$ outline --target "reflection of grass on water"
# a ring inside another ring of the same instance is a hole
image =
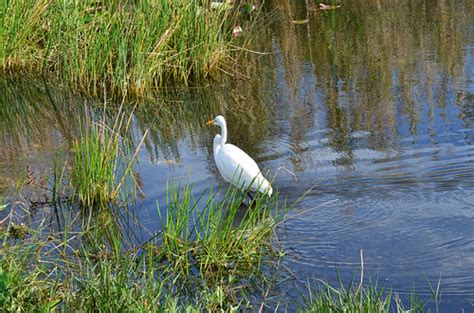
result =
[[[188,84],[191,79],[199,79],[217,71],[219,67],[229,60],[233,12],[222,10],[210,10],[206,1],[194,0],[160,1],[82,1],[70,2],[53,1],[16,0],[7,2],[0,6],[3,17],[1,23],[0,72],[15,72],[19,70],[36,73],[47,73],[82,90],[96,94],[105,87],[114,93],[125,94],[131,92],[141,95],[147,88],[161,86],[174,82]]]
[[[167,88],[166,92],[155,94],[149,99],[124,104],[123,110],[127,115],[133,111],[133,126],[128,128],[128,133],[122,132],[127,141],[138,145],[143,133],[148,130],[144,145],[150,158],[154,161],[158,159],[172,159],[179,162],[183,151],[180,150],[179,141],[184,138],[190,138],[190,146],[200,146],[204,140],[208,139],[208,130],[202,131],[203,123],[219,113],[229,117],[229,126],[232,142],[242,147],[252,155],[259,143],[266,138],[270,120],[266,117],[262,102],[242,101],[250,107],[245,107],[245,114],[242,113],[243,108],[239,108],[237,100],[227,103],[228,99],[233,97],[231,93],[221,88]],[[77,115],[85,115],[84,108],[93,115],[101,117],[103,104],[102,100],[86,98],[70,91],[41,82],[18,79],[0,80],[0,124],[5,136],[0,137],[0,150],[4,151],[5,158],[14,164],[32,152],[49,148],[52,154],[56,147],[63,145],[65,150],[72,146],[72,140],[78,136],[79,127]],[[114,111],[120,104],[110,104],[107,109],[108,121],[112,124],[115,117]]]
[[[468,105],[466,84],[469,78],[464,69],[469,66],[468,47],[471,43],[467,39],[472,18],[467,12],[472,12],[473,6],[471,0],[447,1],[397,1],[385,0],[375,1],[356,0],[352,1],[315,1],[297,2],[265,1],[264,10],[274,12],[279,17],[271,25],[268,32],[259,32],[256,50],[264,51],[270,46],[280,52],[260,59],[263,66],[274,71],[275,62],[284,76],[269,76],[265,70],[260,70],[264,81],[276,90],[289,90],[283,96],[293,112],[291,123],[292,135],[296,140],[301,134],[293,130],[305,129],[301,123],[310,130],[316,120],[329,130],[330,147],[350,154],[357,148],[350,134],[359,131],[370,131],[368,148],[380,151],[397,150],[402,128],[401,123],[409,123],[409,130],[412,136],[420,135],[420,125],[427,123],[424,116],[429,115],[429,124],[439,123],[432,112],[450,105]],[[321,11],[317,8],[320,2],[342,5],[336,10]],[[290,23],[292,18],[309,20],[307,24],[298,25]],[[309,111],[303,111],[306,102],[311,104]],[[347,164],[351,162],[351,157],[341,160]]]

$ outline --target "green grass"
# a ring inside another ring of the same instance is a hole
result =
[[[266,196],[257,196],[251,208],[242,205],[243,194],[232,187],[223,195],[209,190],[200,195],[194,195],[190,185],[175,187],[170,184],[166,203],[157,204],[160,228],[147,242],[142,242],[130,231],[135,225],[134,190],[138,187],[133,174],[137,153],[145,137],[135,146],[126,135],[133,116],[107,107],[102,111],[86,112],[80,122],[79,132],[73,135],[69,151],[58,153],[53,161],[53,171],[48,185],[41,189],[45,199],[52,199],[37,213],[29,209],[28,186],[16,192],[25,192],[25,196],[18,195],[19,200],[4,221],[5,229],[0,234],[2,238],[0,285],[4,307],[11,311],[28,311],[35,308],[46,312],[53,307],[62,310],[66,308],[82,311],[99,310],[137,311],[230,310],[237,308],[255,308],[256,300],[272,282],[272,273],[283,254],[272,245],[273,234],[285,211],[277,196],[269,200]]]
[[[0,73],[17,73],[21,71],[31,74],[46,75],[73,86],[80,90],[96,95],[101,94],[105,90],[115,94],[143,94],[147,90],[173,83],[186,84],[201,79],[219,71],[220,66],[232,61],[230,44],[232,39],[231,32],[237,16],[229,10],[209,10],[207,1],[198,0],[112,1],[103,2],[87,1],[10,0],[2,2],[0,9],[2,13],[0,21]]]
[[[74,198],[77,199],[82,208],[104,208],[111,204],[115,205],[119,202],[124,203],[130,195],[133,195],[136,188],[136,182],[132,172],[132,168],[139,150],[146,135],[146,132],[133,153],[129,146],[122,138],[121,134],[127,131],[132,119],[132,113],[128,117],[120,111],[116,115],[111,127],[107,125],[105,114],[101,121],[97,122],[86,121],[84,126],[80,128],[79,138],[73,142],[72,152],[74,160],[72,174],[72,184],[75,190]],[[59,176],[55,170],[54,178]],[[54,189],[58,189],[55,183]]]
[[[90,255],[81,255],[81,259],[74,259],[73,253],[69,255],[67,260],[62,258],[48,259],[48,249],[45,242],[37,240],[26,249],[18,246],[10,248],[1,262],[3,273],[0,277],[0,289],[3,282],[2,308],[9,312],[15,311],[19,312],[42,311],[47,312],[53,308],[66,309],[72,311],[88,312],[97,310],[111,312],[123,310],[142,311],[152,308],[157,311],[163,311],[167,307],[166,302],[173,298],[163,290],[166,280],[160,279],[147,259],[143,257],[138,257],[128,253],[119,258],[104,258],[99,261],[94,261]],[[34,252],[41,249],[47,252]],[[72,262],[77,261],[78,266]]]
[[[214,192],[206,192],[200,197],[194,198],[190,185],[179,188],[170,187],[166,209],[162,211],[161,223],[162,229],[144,243],[136,244],[124,240],[124,229],[95,218],[89,227],[80,229],[80,219],[67,214],[75,214],[73,210],[63,209],[58,220],[67,221],[59,233],[47,227],[48,223],[40,222],[38,228],[29,223],[27,235],[22,238],[13,238],[9,230],[17,217],[13,214],[2,237],[2,259],[0,265],[0,286],[2,307],[9,311],[25,312],[32,310],[47,311],[53,308],[70,311],[185,311],[228,311],[240,308],[255,308],[251,295],[261,294],[263,286],[270,284],[268,273],[270,269],[275,267],[280,256],[272,245],[273,232],[281,216],[275,213],[279,205],[277,199],[268,203],[262,196],[240,219],[236,214],[241,206],[242,197],[234,188],[219,200]]]
[[[224,279],[228,284],[222,287],[232,289],[230,282],[236,283],[243,280],[249,281],[262,275],[263,268],[271,263],[273,259],[278,259],[279,255],[272,247],[272,240],[275,229],[284,212],[279,209],[278,195],[269,200],[264,195],[258,195],[250,208],[245,207],[242,202],[244,196],[232,187],[221,201],[214,200],[215,194],[206,192],[195,198],[189,186],[177,190],[171,185],[169,189],[168,201],[164,215],[160,215],[162,233],[160,235],[161,256],[172,265],[173,269],[179,276],[187,279],[197,275],[200,281],[205,282],[204,287],[209,287],[221,284]],[[233,289],[237,293],[244,290]],[[240,212],[242,216],[238,217]]]
[[[326,312],[330,313],[341,312],[361,313],[368,312],[382,313],[383,312],[397,312],[401,313],[406,312],[424,312],[428,303],[434,302],[437,313],[439,309],[440,294],[439,289],[440,286],[439,281],[436,289],[432,288],[431,284],[428,282],[431,292],[431,297],[423,301],[418,297],[415,290],[412,291],[410,302],[407,307],[397,295],[390,290],[386,290],[375,282],[370,281],[367,285],[360,283],[355,285],[352,279],[346,287],[339,278],[339,285],[332,286],[325,282],[321,281],[317,285],[318,289],[312,289],[308,285],[308,295],[302,297],[303,305],[299,312],[306,312],[310,313],[317,312]]]
[[[305,307],[304,311],[307,312],[390,312],[392,299],[392,292],[384,293],[383,288],[378,288],[377,284],[358,289],[352,286],[346,289],[342,283],[337,289],[326,284],[324,286],[319,292],[310,292],[309,296],[304,299]]]
[[[226,312],[247,310],[252,311],[286,305],[278,299],[267,299],[266,295],[285,277],[279,265],[284,252],[277,249],[273,242],[275,229],[285,218],[285,205],[279,204],[277,194],[272,200],[258,196],[251,207],[242,208],[242,194],[234,189],[221,196],[208,190],[194,197],[191,186],[176,187],[169,185],[167,203],[161,208],[157,207],[160,213],[161,229],[144,242],[134,244],[124,240],[126,229],[95,219],[90,228],[77,230],[79,218],[70,215],[74,210],[62,210],[60,220],[67,221],[59,232],[47,227],[50,217],[46,216],[39,226],[27,225],[28,230],[24,238],[12,238],[10,230],[17,215],[8,215],[7,230],[1,233],[0,288],[0,305],[7,311],[25,312],[34,311],[46,312],[51,310],[88,312],[92,311],[173,312]],[[340,281],[338,287],[322,282],[297,301],[301,312],[424,312],[427,302],[421,302],[414,291],[410,304],[406,308],[397,295],[371,282],[367,285],[350,282],[348,286]],[[439,284],[434,287],[430,285],[435,303],[439,304]],[[114,211],[103,211],[111,213],[111,218],[117,218]]]

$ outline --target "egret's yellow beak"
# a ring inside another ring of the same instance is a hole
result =
[[[215,120],[209,120],[208,123],[207,121],[205,125],[207,126],[211,125],[215,125]]]

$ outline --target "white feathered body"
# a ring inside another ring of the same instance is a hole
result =
[[[257,192],[258,191],[263,193],[268,191],[268,195],[271,196],[272,192],[272,188],[269,182],[264,177],[255,161],[237,146],[230,144],[219,144],[221,137],[219,134],[214,139],[214,158],[218,169],[220,173],[226,181],[242,189],[248,189],[253,192]]]

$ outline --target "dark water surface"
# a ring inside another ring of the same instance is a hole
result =
[[[274,186],[282,196],[294,201],[307,190],[312,189],[290,214],[307,211],[290,219],[280,230],[278,238],[288,253],[285,263],[297,277],[281,286],[280,297],[292,298],[311,279],[318,278],[336,282],[336,269],[345,282],[359,275],[361,250],[363,250],[364,275],[408,299],[413,286],[422,297],[430,295],[428,281],[435,285],[441,280],[443,311],[473,311],[474,290],[474,25],[472,1],[361,1],[345,1],[340,9],[326,12],[317,11],[317,3],[267,1],[263,10],[268,18],[255,36],[253,49],[267,54],[251,54],[246,65],[236,69],[239,77],[223,85],[162,93],[140,104],[135,113],[133,137],[138,138],[145,129],[151,129],[146,144],[140,152],[137,173],[145,195],[143,208],[139,214],[145,237],[158,228],[155,199],[164,204],[167,184],[171,179],[192,182],[196,194],[210,187],[223,189],[227,186],[215,168],[212,155],[212,139],[217,129],[202,128],[206,120],[220,113],[226,116],[229,128],[229,140],[249,153],[264,170],[276,174]],[[53,153],[60,147],[66,150],[77,126],[77,116],[92,100],[61,94],[44,85],[2,81],[0,87],[2,98],[0,113],[0,193],[8,194],[27,165],[41,173],[50,173]],[[308,23],[296,24],[291,21],[308,19]],[[331,204],[308,210],[332,200]]]

